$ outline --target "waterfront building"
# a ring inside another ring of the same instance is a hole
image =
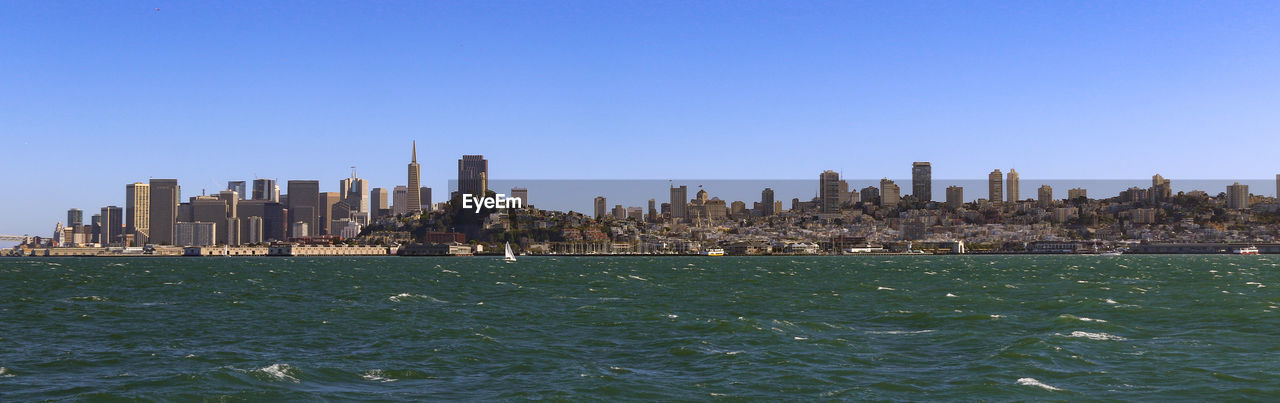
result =
[[[596,220],[600,220],[604,218],[606,214],[607,202],[606,198],[602,196],[597,196],[594,200],[594,217]]]
[[[458,190],[459,194],[471,194],[480,197],[486,197],[488,181],[488,161],[481,155],[464,155],[458,162]]]
[[[927,203],[932,201],[932,197],[931,166],[931,162],[914,162],[912,166],[912,194],[920,203]]]
[[[963,195],[963,187],[957,186],[949,186],[946,190],[946,198],[947,204],[953,208],[958,208],[962,206],[964,202]]]
[[[881,205],[890,208],[896,207],[899,203],[901,199],[900,188],[893,181],[886,178],[883,178],[880,182],[880,189]]]
[[[150,200],[151,192],[150,185],[138,182],[126,186],[125,217],[125,234],[133,235],[133,241],[129,246],[140,246],[149,243],[150,221]]]
[[[1228,208],[1233,209],[1245,209],[1250,207],[1250,194],[1248,189],[1248,185],[1242,185],[1236,182],[1234,184],[1227,187]]]
[[[297,238],[306,237],[310,236],[309,231],[309,226],[306,222],[302,221],[296,221],[290,226],[291,238]]]
[[[320,227],[319,222],[321,204],[318,180],[291,180],[287,182],[288,204],[287,203],[289,222],[306,222],[306,229],[313,231]],[[292,238],[300,237],[299,235],[291,232],[288,236]],[[294,226],[290,226],[291,231]]]
[[[998,203],[1003,200],[1003,173],[998,169],[991,171],[988,177],[988,200],[993,203]]]
[[[1037,196],[1038,205],[1042,208],[1050,208],[1053,204],[1053,192],[1052,188],[1048,185],[1043,185],[1038,189]]]
[[[678,187],[670,186],[670,194],[671,216],[675,221],[679,221],[688,218],[688,209],[687,186],[683,185]]]
[[[834,171],[828,170],[820,173],[819,190],[819,204],[820,212],[826,214],[838,213],[840,200],[839,189],[839,174]]]
[[[241,238],[251,244],[261,244],[266,242],[264,228],[264,221],[263,217],[257,216],[250,216],[245,219],[245,226],[246,236]]]
[[[174,244],[177,246],[211,246],[216,243],[217,235],[215,223],[209,222],[182,222],[175,224],[175,240]]]
[[[248,194],[247,183],[246,181],[227,181],[227,190],[234,191],[242,200],[247,198]]]
[[[1020,184],[1019,175],[1015,169],[1011,169],[1007,175],[1007,179],[1005,185],[1006,193],[1008,202],[1013,203],[1020,200]]]
[[[173,245],[175,241],[175,226],[178,220],[178,207],[180,203],[180,189],[177,179],[149,179],[150,196],[149,215],[150,232],[149,243],[165,245]]]
[[[279,187],[274,179],[256,179],[253,181],[252,200],[262,200],[275,202],[279,202]]]

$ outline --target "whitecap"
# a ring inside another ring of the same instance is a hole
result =
[[[1259,288],[1263,288],[1266,286],[1261,283],[1257,282],[1247,282],[1244,284],[1249,285],[1256,285],[1258,289]]]
[[[798,336],[794,336],[793,339],[799,341],[808,340],[808,338],[806,337]]]
[[[273,364],[271,365],[257,370],[257,371],[268,375],[278,380],[287,381],[296,383],[300,381],[292,374],[298,372],[295,368],[287,364]]]
[[[948,297],[952,297],[951,298],[957,297],[957,296],[951,293],[948,293],[944,296]]]
[[[1111,304],[1117,304],[1117,302],[1109,298],[1105,300],[1106,303]]]
[[[362,378],[372,381],[381,382],[393,382],[398,380],[386,376],[385,372],[379,369],[373,369],[362,374]]]
[[[1062,389],[1049,385],[1043,383],[1033,378],[1019,378],[1016,382],[1016,384],[1026,386],[1034,386],[1042,388],[1046,390],[1053,391],[1062,391]]]
[[[895,289],[888,287],[879,286],[878,288],[877,286],[877,290],[895,290]]]
[[[866,333],[875,334],[901,335],[904,334],[918,334],[934,332],[936,330],[930,329],[924,329],[926,330],[908,331],[901,330],[885,331],[869,331]]]
[[[1103,332],[1096,332],[1074,331],[1066,337],[1087,338],[1091,340],[1121,341],[1127,340],[1123,337]]]
[[[15,375],[9,370],[5,367],[0,367],[0,377],[14,377]]]

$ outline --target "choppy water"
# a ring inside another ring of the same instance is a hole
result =
[[[525,258],[513,265],[486,258],[268,258],[0,259],[0,400],[81,398],[412,399],[700,399],[717,397],[947,400],[964,399],[1280,399],[1280,258],[1227,256],[1021,257],[1011,256],[616,258]]]

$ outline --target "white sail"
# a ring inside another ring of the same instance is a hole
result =
[[[509,242],[505,244],[505,254],[504,261],[511,262],[515,262],[516,260],[511,248]]]

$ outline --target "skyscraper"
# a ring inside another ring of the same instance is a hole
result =
[[[605,217],[607,208],[607,201],[605,197],[601,196],[597,196],[594,200],[594,218],[599,220]]]
[[[1248,185],[1242,185],[1237,182],[1227,187],[1228,208],[1235,209],[1244,209],[1250,207],[1250,194],[1248,189]]]
[[[228,199],[234,200],[234,194],[231,190],[216,196],[199,196],[192,198],[190,202],[191,216],[188,221],[182,219],[183,223],[211,223],[215,228],[212,243],[218,243],[227,244],[227,236],[229,231],[228,220]]]
[[[278,187],[276,181],[272,179],[256,179],[253,181],[252,200],[267,200],[275,202],[279,202]]]
[[[836,171],[827,170],[820,174],[819,192],[820,212],[826,214],[838,213],[840,197],[839,192],[839,175]]]
[[[291,223],[288,227],[292,230],[297,222],[306,223],[306,228],[312,232],[318,227],[320,212],[320,203],[319,180],[289,180],[287,184],[288,206],[288,218]],[[297,237],[298,235],[290,233],[288,237]]]
[[[1158,203],[1167,201],[1172,197],[1171,181],[1162,177],[1161,175],[1157,174],[1152,177],[1152,187],[1149,193],[1149,198]]]
[[[762,210],[761,214],[765,216],[771,216],[775,214],[774,207],[774,191],[770,188],[765,188],[761,194],[761,206]]]
[[[180,201],[180,188],[176,179],[152,179],[149,181],[150,197],[149,216],[150,232],[149,243],[173,245],[175,241],[175,226],[178,220],[178,205]]]
[[[932,186],[931,179],[931,162],[914,162],[912,166],[912,194],[919,202],[924,203],[932,201],[932,197],[931,190]]]
[[[989,196],[988,200],[993,203],[1000,203],[1003,199],[1003,174],[998,168],[989,174],[988,181]]]
[[[132,234],[134,238],[133,246],[145,245],[149,242],[150,224],[150,185],[141,183],[126,184],[125,227],[125,234]]]
[[[363,213],[369,213],[369,189],[368,181],[357,177],[355,170],[353,166],[350,177],[339,181],[339,195],[342,201],[348,204],[354,212]]]
[[[388,210],[390,208],[389,201],[389,195],[387,189],[383,188],[373,188],[370,193],[370,208],[371,217],[375,219],[382,217],[384,210]]]
[[[406,214],[417,212],[421,210],[421,197],[418,191],[420,187],[420,167],[416,159],[416,141],[413,141],[412,148],[411,161],[408,165],[408,179],[407,190],[414,190],[407,193],[406,206]]]
[[[122,232],[124,228],[122,217],[123,209],[116,206],[109,206],[101,208],[100,219],[99,242],[104,245],[116,244],[122,240]]]
[[[946,190],[946,200],[947,204],[953,208],[958,208],[962,206],[964,202],[963,195],[963,188],[959,186],[949,186]]]
[[[228,181],[227,190],[235,191],[240,199],[243,200],[248,198],[247,188],[246,181]]]
[[[1073,188],[1068,190],[1068,200],[1074,200],[1078,198],[1087,198],[1087,190],[1083,188]]]
[[[1011,169],[1007,175],[1006,186],[1006,194],[1009,202],[1016,202],[1020,200],[1019,185],[1020,185],[1019,176],[1015,169]]]
[[[458,162],[458,190],[459,194],[470,194],[479,197],[484,197],[487,190],[488,170],[488,164],[482,155],[464,155]]]
[[[1048,185],[1042,185],[1038,190],[1038,195],[1037,199],[1039,207],[1044,208],[1050,208],[1053,204],[1053,192],[1052,188]]]
[[[393,196],[392,215],[402,215],[408,213],[408,188],[405,186],[396,186],[393,190]]]
[[[891,180],[884,178],[880,181],[881,205],[889,208],[895,207],[899,204],[901,196],[900,191],[900,187]]]
[[[520,187],[516,187],[511,189],[511,198],[520,198],[521,207],[526,208],[529,206],[528,192],[527,188]]]
[[[81,230],[78,228],[83,226],[83,210],[75,208],[70,208],[67,213],[67,226],[74,228],[78,231]]]
[[[432,200],[432,191],[430,187],[420,187],[418,191],[419,197],[419,202],[422,210],[427,211],[431,210]]]
[[[671,217],[676,221],[688,218],[688,206],[687,187],[684,185],[678,187],[670,186],[670,195]]]
[[[332,221],[334,220],[333,207],[342,200],[338,192],[321,192],[319,195],[319,202],[318,217],[315,226],[311,227],[317,235],[333,235],[332,228]]]

